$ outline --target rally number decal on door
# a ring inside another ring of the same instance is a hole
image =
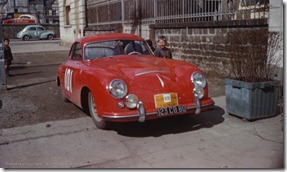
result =
[[[67,68],[65,71],[64,84],[66,90],[72,93],[72,80],[73,70]]]

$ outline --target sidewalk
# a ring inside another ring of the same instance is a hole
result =
[[[100,130],[95,127],[91,119],[87,117],[69,120],[58,121],[54,121],[33,125],[0,130],[0,167],[9,168],[280,168],[282,169],[284,165],[284,143],[281,119],[281,116],[255,121],[257,122],[248,122],[226,114],[225,105],[225,97],[222,96],[214,98],[217,108],[213,111],[208,112],[188,118],[190,124],[181,120],[173,122],[184,122],[180,124],[175,123],[173,128],[169,125],[165,126],[166,121],[156,121],[149,123],[124,124],[111,130]],[[213,122],[208,122],[207,117]],[[146,131],[147,127],[150,131]]]
[[[59,40],[37,40],[25,41],[14,39],[12,39],[10,43],[10,45],[13,54],[23,53],[27,53],[44,52],[49,52],[54,51],[52,52],[61,51],[69,51],[70,47],[61,45],[61,41]]]
[[[215,100],[215,110],[183,118],[171,118],[143,123],[133,123],[117,124],[110,130],[100,130],[96,128],[90,117],[84,117],[78,109],[72,105],[58,103],[60,97],[54,85],[43,84],[36,87],[26,87],[26,89],[15,89],[1,95],[1,99],[6,96],[12,108],[17,109],[16,114],[2,115],[13,119],[21,113],[30,113],[18,120],[34,120],[34,118],[49,118],[48,122],[3,129],[0,129],[0,168],[281,168],[285,167],[284,156],[284,134],[282,130],[283,122],[280,115],[274,117],[251,122],[237,118],[226,113],[226,106],[224,92],[224,84],[222,78],[209,75],[208,80],[210,96]],[[15,76],[9,78],[10,87],[19,87],[18,80],[27,85],[53,78],[56,66],[51,65],[60,63],[67,58],[68,48],[60,46],[57,41],[40,44],[36,42],[11,42],[11,47],[16,59],[16,65]],[[77,119],[51,120],[50,116],[57,116],[57,113],[66,116],[71,113]],[[50,64],[49,68],[38,67],[44,64]],[[43,98],[46,102],[39,105],[30,102],[42,103]],[[46,97],[54,95],[51,101]],[[19,106],[25,112],[18,112]],[[3,106],[0,112],[6,112]],[[23,74],[21,67],[26,70]],[[53,112],[51,106],[55,107]],[[36,98],[41,95],[41,99]]]

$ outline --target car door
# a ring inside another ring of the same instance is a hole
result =
[[[37,26],[36,28],[35,37],[38,38],[43,38],[41,36],[45,31],[44,27],[40,26]]]
[[[36,34],[35,36],[36,28],[37,27],[33,26],[28,29],[28,34],[33,38],[35,38]]]
[[[69,60],[66,62],[65,66],[62,70],[63,74],[64,72],[64,77],[63,82],[65,83],[62,83],[64,87],[64,92],[70,100],[79,106],[80,106],[80,96],[81,86],[79,81],[81,80],[80,75],[82,60],[82,47],[80,43],[76,42],[77,43],[74,43],[71,49]]]

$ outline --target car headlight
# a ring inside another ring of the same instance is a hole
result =
[[[118,99],[120,99],[124,97],[125,95],[126,97],[127,91],[128,93],[127,87],[124,81],[117,79],[116,79],[112,81],[111,82],[109,85],[109,90],[112,96]]]
[[[193,74],[192,72],[191,80],[194,85],[199,86],[203,88],[206,86],[206,81],[205,77],[198,72],[194,72]]]
[[[130,94],[126,96],[125,103],[128,108],[133,109],[137,107],[139,100],[137,96],[133,94]]]

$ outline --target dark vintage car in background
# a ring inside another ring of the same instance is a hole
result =
[[[104,34],[84,37],[77,40],[72,45],[67,61],[60,65],[58,69],[57,79],[57,83],[60,87],[65,100],[72,102],[90,114],[96,126],[101,129],[105,129],[113,122],[122,122],[137,121],[142,122],[149,120],[179,115],[194,114],[198,114],[203,111],[207,111],[213,107],[214,102],[208,95],[208,84],[201,70],[194,65],[189,63],[177,60],[160,58],[153,55],[152,51],[143,38],[132,34],[115,33],[113,34]]]
[[[39,25],[29,25],[25,27],[24,27],[21,31],[17,33],[16,37],[19,39],[22,39],[23,41],[27,41],[31,39],[42,39],[53,40],[56,36],[55,32],[52,30],[46,30],[43,26]]]

